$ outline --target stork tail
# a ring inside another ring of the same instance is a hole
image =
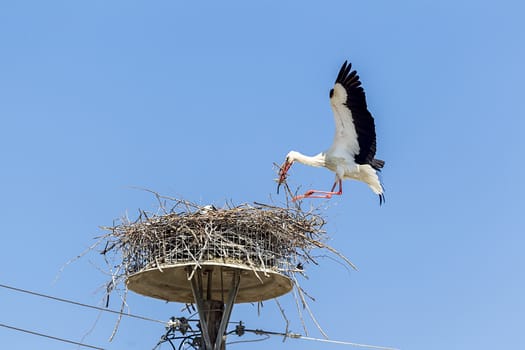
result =
[[[373,159],[370,164],[374,169],[379,171],[384,167],[385,161],[378,159]]]

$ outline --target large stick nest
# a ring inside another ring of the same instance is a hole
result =
[[[186,201],[176,200],[174,206],[169,210],[163,210],[161,214],[151,214],[141,211],[138,219],[133,222],[125,221],[117,225],[105,228],[110,231],[104,254],[117,249],[121,254],[123,268],[120,272],[130,275],[146,269],[172,264],[192,262],[198,264],[209,261],[242,264],[254,269],[268,269],[287,274],[291,273],[306,262],[314,260],[310,254],[312,249],[325,247],[324,218],[312,212],[304,212],[296,208],[284,208],[259,204],[250,205],[246,204],[219,209],[212,206],[199,206]]]
[[[159,212],[151,213],[140,210],[138,218],[132,221],[125,217],[112,226],[102,228],[109,232],[100,238],[95,245],[103,244],[104,248],[101,252],[110,268],[111,280],[106,286],[108,295],[113,291],[121,287],[129,276],[154,267],[162,271],[163,267],[180,263],[194,265],[196,269],[200,264],[208,262],[242,265],[255,271],[274,271],[288,276],[294,285],[293,293],[304,330],[308,334],[303,318],[301,309],[306,309],[319,330],[326,336],[317,322],[309,307],[306,298],[312,299],[300,285],[296,275],[305,276],[304,268],[309,262],[318,265],[318,258],[333,255],[347,265],[355,269],[351,261],[326,243],[328,237],[324,229],[325,221],[315,208],[304,212],[299,205],[280,207],[258,203],[237,205],[228,205],[224,208],[216,208],[212,206],[201,206],[184,200],[161,196],[154,192],[159,202]],[[277,301],[284,318],[288,322],[283,310]],[[126,304],[124,295],[122,307]]]

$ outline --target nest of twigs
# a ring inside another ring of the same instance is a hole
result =
[[[140,210],[138,218],[134,222],[125,217],[112,226],[102,228],[108,231],[97,243],[103,242],[104,248],[101,252],[111,270],[112,279],[107,286],[108,295],[112,290],[119,289],[129,276],[149,269],[184,263],[198,265],[208,262],[241,264],[256,271],[271,271],[280,273],[289,277],[295,287],[293,292],[299,309],[299,304],[308,309],[311,317],[315,320],[308,307],[305,297],[309,297],[299,284],[296,274],[304,275],[304,267],[309,263],[318,264],[317,258],[321,256],[334,255],[350,267],[355,268],[348,259],[326,243],[328,237],[324,229],[325,221],[315,210],[303,211],[298,205],[294,206],[280,207],[258,203],[227,206],[223,208],[217,208],[213,206],[202,206],[183,200],[161,196],[155,193],[160,205],[159,212],[153,213]],[[313,254],[313,250],[318,250],[318,254]]]
[[[246,204],[219,209],[212,206],[199,206],[185,201],[177,200],[170,209],[153,214],[141,211],[138,219],[133,222],[126,221],[111,227],[104,227],[110,231],[103,254],[119,251],[122,259],[120,273],[130,275],[148,269],[170,264],[189,263],[218,262],[242,264],[255,269],[268,269],[288,275],[310,261],[316,262],[310,253],[312,249],[326,247],[325,243],[324,218],[312,212],[305,212],[296,208],[284,208],[256,203],[252,205]]]

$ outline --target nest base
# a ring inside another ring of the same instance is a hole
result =
[[[287,293],[292,290],[293,284],[290,278],[273,270],[257,269],[240,264],[213,262],[201,262],[197,268],[195,263],[187,263],[164,265],[138,272],[129,276],[126,281],[127,288],[139,294],[167,301],[186,303],[195,303],[189,278],[194,268],[201,269],[202,275],[202,290],[206,295],[206,300],[225,300],[232,287],[231,283],[232,277],[237,270],[240,274],[240,283],[238,293],[234,303],[257,302],[278,297]]]

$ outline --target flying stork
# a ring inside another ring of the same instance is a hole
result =
[[[314,167],[325,167],[335,173],[335,181],[330,191],[309,190],[302,195],[294,197],[293,201],[306,198],[330,198],[334,195],[342,195],[342,179],[352,179],[364,182],[379,196],[380,206],[384,201],[384,190],[377,173],[383,168],[385,162],[375,158],[376,148],[376,137],[374,119],[368,110],[364,91],[356,71],[351,69],[353,65],[345,61],[339,72],[334,85],[329,94],[335,121],[335,134],[333,142],[329,149],[314,156],[307,156],[295,151],[290,151],[287,156],[279,171],[278,188],[286,180],[288,171],[295,161]],[[335,191],[337,185],[339,190]]]

